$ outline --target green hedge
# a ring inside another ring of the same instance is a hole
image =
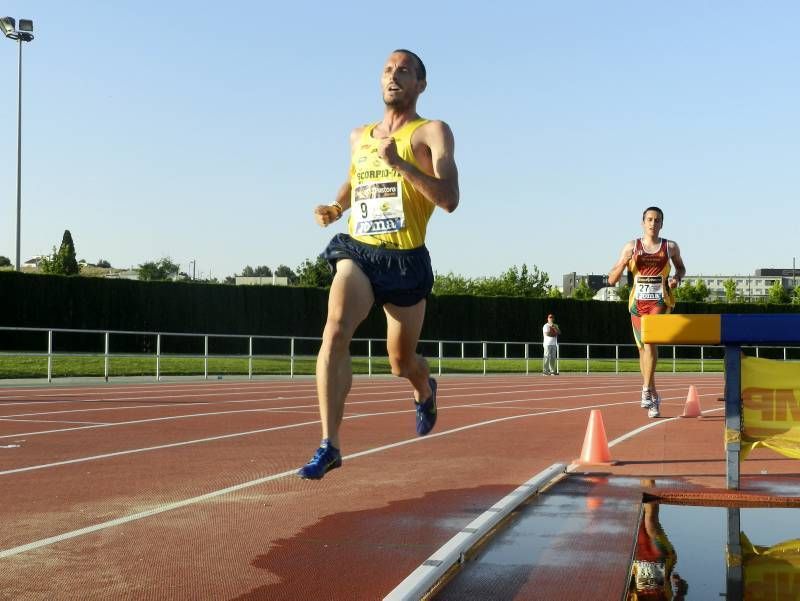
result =
[[[293,287],[212,285],[186,282],[149,282],[0,272],[0,326],[57,328],[320,337],[326,317],[327,290]],[[499,297],[444,296],[430,298],[422,339],[454,340],[538,341],[548,313],[554,313],[563,333],[561,342],[632,343],[630,320],[625,303],[618,302],[581,301],[570,299],[538,299]],[[680,303],[676,311],[682,313],[746,313],[799,311],[799,306],[784,305]],[[374,308],[356,333],[356,337],[385,338],[386,323],[381,310]],[[22,336],[0,332],[0,350],[32,348],[42,349],[42,335]],[[97,350],[97,336],[60,335],[63,350]],[[155,340],[151,337],[132,337],[113,352],[152,350]],[[170,342],[172,352],[198,352],[197,340],[175,339]],[[218,343],[218,352],[246,352],[239,342]]]

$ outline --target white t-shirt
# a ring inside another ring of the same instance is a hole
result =
[[[547,322],[543,327],[543,345],[548,346],[557,345],[557,336],[548,336],[548,332],[550,331],[551,325]],[[552,332],[555,333],[555,331]]]

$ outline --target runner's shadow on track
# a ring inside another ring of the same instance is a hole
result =
[[[305,528],[294,537],[275,540],[265,554],[257,556],[251,563],[253,567],[270,572],[280,579],[280,583],[263,586],[236,597],[231,601],[254,601],[341,600],[354,601],[381,599],[455,534],[514,488],[507,485],[489,485],[479,487],[437,491],[413,498],[390,502],[374,509],[336,512]]]

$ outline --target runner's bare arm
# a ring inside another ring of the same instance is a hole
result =
[[[678,245],[673,241],[669,241],[668,243],[670,247],[670,254],[673,264],[675,267],[675,274],[670,278],[669,283],[670,287],[674,288],[678,286],[685,275],[686,271],[680,252]]]
[[[455,211],[459,203],[458,173],[454,157],[454,137],[448,125],[441,121],[432,121],[419,128],[420,141],[430,150],[431,162],[433,174],[428,174],[399,157],[394,139],[388,137],[379,148],[379,155],[386,163],[397,171],[430,201],[447,212]]]
[[[623,248],[619,259],[612,268],[609,273],[608,280],[609,284],[613,286],[619,281],[628,263],[632,257],[634,248],[634,241],[629,241]]]
[[[318,205],[314,210],[314,215],[315,219],[319,225],[324,227],[338,220],[346,210],[350,208],[351,198],[351,187],[350,178],[353,173],[349,172],[347,178],[344,184],[342,184],[337,192],[334,203],[327,205]],[[353,130],[350,135],[350,140],[351,154],[354,147],[359,139],[364,128],[360,127]]]

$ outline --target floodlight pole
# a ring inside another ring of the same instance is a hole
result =
[[[16,226],[16,248],[15,269],[20,272],[21,266],[21,166],[22,96],[22,48],[23,42],[29,42],[34,39],[33,30],[33,21],[26,19],[20,19],[18,30],[15,19],[8,17],[3,17],[0,21],[0,26],[4,35],[10,39],[17,41],[19,45],[18,52],[18,119],[17,152],[17,203]]]
[[[21,241],[21,142],[22,120],[22,47],[23,38],[19,36],[18,41],[19,50],[18,55],[18,126],[17,149],[17,201],[16,224],[16,260],[15,267],[16,271],[20,271]]]

